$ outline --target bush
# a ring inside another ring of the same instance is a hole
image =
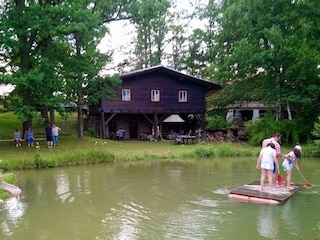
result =
[[[248,122],[245,125],[245,130],[246,134],[250,137],[250,144],[254,146],[261,145],[262,140],[266,138],[270,137],[277,132],[281,134],[281,144],[284,145],[291,146],[299,143],[303,143],[308,141],[310,137],[308,137],[310,131],[307,125],[299,122],[299,119],[295,120],[286,120],[278,121],[268,116]]]
[[[98,133],[96,132],[94,128],[89,128],[87,134],[87,135],[91,137],[98,138],[100,137]]]
[[[208,128],[213,129],[218,129],[230,127],[232,124],[232,123],[227,121],[224,117],[217,115],[212,115],[214,116],[207,117],[208,124]]]

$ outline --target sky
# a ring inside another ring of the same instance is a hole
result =
[[[10,92],[14,89],[13,88],[12,86],[8,86],[1,84],[0,87],[0,96],[1,96]]]

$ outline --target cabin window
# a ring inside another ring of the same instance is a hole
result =
[[[131,101],[131,89],[122,89],[122,101]]]
[[[179,102],[187,102],[188,98],[188,91],[184,90],[179,90]]]
[[[151,90],[151,102],[159,102],[160,100],[160,90],[153,90],[155,89]]]

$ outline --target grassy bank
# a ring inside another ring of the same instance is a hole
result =
[[[92,163],[114,162],[125,161],[143,160],[168,159],[199,158],[225,156],[255,156],[259,153],[259,148],[254,148],[228,143],[201,143],[189,145],[181,145],[174,144],[170,141],[153,142],[131,141],[121,141],[105,140],[87,137],[80,139],[72,135],[70,136],[61,136],[59,140],[59,146],[48,149],[45,141],[40,141],[38,146],[34,147],[27,147],[25,143],[19,148],[15,147],[13,142],[0,143],[0,168],[6,171],[15,171],[20,169],[39,168],[45,168],[72,165],[78,165]]]
[[[20,169],[41,168],[45,168],[72,165],[78,165],[92,163],[112,162],[142,160],[167,159],[201,158],[225,156],[257,156],[260,150],[260,146],[254,147],[245,144],[235,143],[201,142],[189,145],[173,144],[172,141],[149,142],[141,141],[121,141],[105,140],[86,136],[80,140],[77,136],[77,118],[75,114],[66,121],[64,121],[56,115],[56,123],[62,130],[59,139],[59,146],[51,149],[47,148],[46,141],[38,141],[36,147],[27,147],[24,141],[22,147],[16,148],[14,142],[0,142],[0,169],[7,171],[16,171]],[[2,113],[0,116],[0,139],[12,139],[14,130],[22,127],[22,122],[15,117],[12,113]],[[33,125],[34,137],[44,137],[44,125],[35,123]],[[303,146],[303,156],[312,156],[319,150],[314,146]],[[282,147],[283,152],[288,152],[291,148]]]
[[[59,140],[59,146],[48,150],[46,141],[38,141],[35,147],[27,147],[27,143],[23,142],[22,147],[15,147],[13,140],[8,142],[0,142],[0,168],[6,173],[18,171],[22,169],[42,168],[99,163],[128,161],[145,160],[168,159],[183,160],[189,158],[197,158],[200,162],[202,158],[246,156],[256,158],[260,150],[260,146],[254,147],[245,144],[235,143],[201,142],[189,145],[175,144],[171,141],[150,142],[140,141],[116,141],[99,139],[87,136],[81,139],[77,138],[77,120],[76,116],[72,116],[66,122],[57,117],[56,123],[62,130]],[[4,113],[0,115],[0,139],[12,139],[16,127],[21,129],[22,123],[11,113]],[[314,156],[319,150],[314,146],[303,146],[303,156]],[[33,128],[36,137],[44,137],[44,125],[34,123]],[[282,147],[283,153],[292,149]],[[11,177],[8,180],[11,184],[14,178]]]

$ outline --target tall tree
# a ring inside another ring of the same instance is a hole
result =
[[[183,10],[183,14],[184,24],[182,25],[185,33],[185,38],[183,41],[183,47],[178,50],[178,56],[176,56],[176,60],[179,64],[179,68],[182,69],[195,76],[202,77],[209,77],[206,73],[208,70],[208,66],[210,66],[211,62],[210,52],[213,46],[214,41],[214,37],[216,32],[214,21],[216,21],[215,15],[216,11],[213,11],[210,4],[206,5],[201,1],[192,1],[191,5],[193,6],[193,9]],[[195,21],[197,22],[192,29],[189,24]],[[184,52],[181,56],[180,52]]]
[[[225,87],[222,94],[223,98],[220,103],[225,106],[236,101],[250,101],[257,100],[277,107],[277,115],[279,120],[283,118],[284,109],[292,109],[307,121],[315,118],[319,108],[318,96],[315,92],[320,92],[319,69],[319,45],[316,40],[319,35],[319,27],[320,13],[315,1],[298,1],[284,0],[270,1],[258,0],[254,1],[244,0],[227,0],[219,2],[211,1],[207,8],[213,11],[206,13],[215,20],[210,23],[217,25],[213,45],[205,52],[211,61],[211,65],[207,69],[208,76],[218,82],[222,83]]]
[[[83,137],[83,108],[87,103],[86,101],[88,94],[87,90],[98,77],[101,70],[108,58],[108,56],[99,53],[96,49],[101,39],[106,34],[106,28],[103,26],[100,14],[92,12],[92,9],[88,8],[87,1],[72,1],[72,8],[68,8],[69,11],[67,15],[69,18],[70,23],[64,26],[64,31],[66,34],[61,37],[61,41],[65,43],[67,50],[65,54],[65,58],[61,60],[60,77],[65,81],[65,90],[64,92],[69,100],[77,104],[78,120],[78,136],[79,138]]]
[[[19,117],[25,121],[23,125],[24,131],[28,124],[31,126],[33,118],[41,118],[38,113],[47,107],[52,107],[59,101],[57,97],[54,93],[61,90],[61,85],[52,70],[57,62],[56,57],[59,51],[53,50],[54,45],[52,43],[53,33],[57,34],[58,30],[58,26],[64,13],[64,10],[55,5],[55,1],[45,2],[39,1],[39,2],[19,0],[13,1],[2,1],[3,10],[2,17],[0,21],[1,30],[1,60],[6,64],[4,74],[1,78],[6,83],[10,83],[14,85],[15,89],[13,93],[15,95],[14,108]],[[55,56],[50,56],[53,52]]]
[[[9,0],[0,2],[2,14],[0,21],[0,48],[0,60],[7,65],[2,68],[4,73],[0,77],[2,82],[15,85],[14,96],[14,108],[19,117],[24,120],[24,127],[31,124],[34,118],[42,119],[38,111],[49,122],[48,110],[58,109],[63,114],[63,108],[58,107],[62,102],[77,101],[79,113],[79,137],[83,137],[82,108],[89,98],[93,102],[93,97],[88,98],[88,94],[94,92],[95,101],[104,93],[110,91],[100,87],[110,88],[114,81],[105,78],[106,84],[101,84],[103,77],[99,74],[107,60],[111,60],[108,56],[97,51],[97,45],[105,35],[107,22],[128,17],[123,7],[131,1],[126,0],[110,1],[104,1],[100,0],[92,1],[81,0],[77,1],[41,1]]]
[[[134,2],[131,6],[132,20],[131,18],[132,23],[136,26],[137,30],[137,34],[135,50],[135,54],[138,59],[135,68],[142,68],[156,65],[160,64],[164,54],[164,41],[168,32],[168,23],[167,23],[169,16],[170,0],[140,0]]]
[[[67,95],[73,101],[77,103],[78,121],[78,138],[83,137],[83,107],[87,104],[97,102],[103,96],[111,99],[114,95],[111,88],[120,82],[114,77],[108,77],[102,76],[101,72],[107,61],[110,61],[110,56],[97,51],[97,47],[101,40],[105,35],[107,31],[106,24],[112,21],[131,18],[126,10],[127,6],[130,1],[125,0],[111,1],[105,1],[99,0],[95,2],[89,2],[86,0],[75,0],[69,13],[71,24],[66,26],[65,42],[69,43],[69,48],[67,57],[64,62],[63,67],[64,78],[66,82]]]

